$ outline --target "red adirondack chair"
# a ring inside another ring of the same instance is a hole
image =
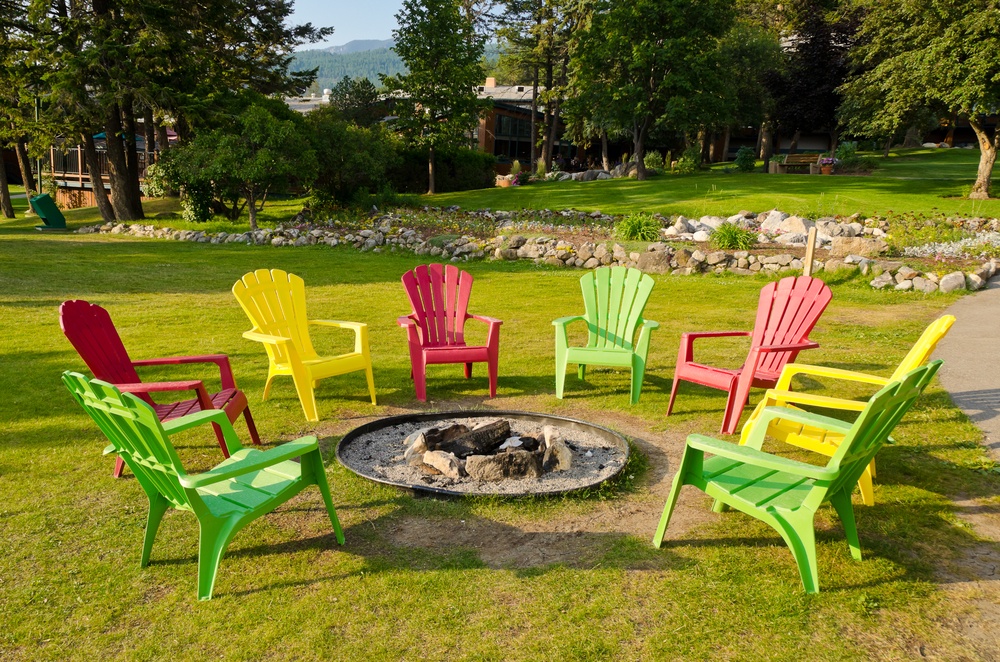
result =
[[[471,378],[473,362],[487,362],[491,397],[495,397],[497,382],[500,320],[467,313],[474,277],[452,265],[431,264],[419,266],[403,275],[402,280],[413,311],[410,315],[397,318],[397,323],[407,330],[413,378],[417,400],[426,401],[426,364],[465,363],[465,378]],[[485,346],[467,346],[464,337],[465,323],[469,318],[488,324],[487,342]]]
[[[81,300],[70,300],[60,305],[60,327],[97,379],[111,383],[121,391],[134,394],[152,406],[161,421],[168,421],[197,411],[219,409],[224,410],[231,422],[243,414],[252,440],[257,446],[261,443],[243,392],[237,388],[227,355],[223,354],[161,358],[136,361],[131,360],[107,311],[98,305]],[[219,366],[222,390],[217,393],[209,394],[201,380],[143,383],[134,369],[139,366],[188,364],[193,363],[214,363]],[[149,393],[171,391],[195,391],[197,398],[162,404],[155,403]],[[223,456],[229,458],[229,451],[220,428],[213,424]],[[123,459],[118,457],[113,475],[120,478],[124,465]]]
[[[761,290],[755,326],[752,332],[682,333],[677,363],[667,414],[671,413],[679,384],[681,380],[728,391],[729,395],[721,429],[724,434],[735,433],[751,387],[770,388],[775,385],[785,364],[794,360],[801,350],[816,348],[819,344],[809,340],[808,336],[832,297],[830,288],[819,279],[804,276],[785,278],[767,285]],[[751,349],[743,366],[735,370],[712,367],[694,362],[693,347],[695,339],[745,336],[752,337]]]

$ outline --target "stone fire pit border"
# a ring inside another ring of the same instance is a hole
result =
[[[629,444],[624,436],[603,426],[572,418],[549,414],[512,410],[451,410],[447,411],[399,415],[382,418],[360,426],[347,433],[336,446],[336,458],[340,464],[360,477],[380,483],[412,491],[445,496],[470,497],[469,493],[422,485],[390,481],[383,478],[362,473],[343,460],[342,451],[357,439],[367,434],[384,428],[407,423],[430,423],[444,419],[471,418],[507,418],[584,431],[599,435],[625,455],[619,470],[602,479],[565,489],[537,489],[516,493],[490,493],[489,496],[552,496],[594,487],[618,476],[627,465],[630,452]]]

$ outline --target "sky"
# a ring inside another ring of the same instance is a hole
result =
[[[307,45],[302,48],[320,48],[333,45],[341,45],[353,40],[364,39],[389,39],[396,24],[394,16],[399,10],[403,0],[295,0],[291,22],[299,24],[309,22],[321,27],[330,26],[335,28],[334,35],[324,44]]]

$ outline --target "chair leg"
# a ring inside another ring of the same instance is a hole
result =
[[[555,360],[555,394],[558,399],[563,399],[564,387],[568,358],[566,348],[560,347],[557,341]]]
[[[850,492],[847,490],[843,490],[830,496],[830,500],[842,522],[845,532],[845,536],[849,545],[852,557],[860,561],[862,558],[859,540]]]
[[[426,403],[426,366],[422,363],[412,367],[414,387],[416,399]]]
[[[293,374],[293,381],[302,407],[307,420],[311,422],[317,422],[319,419],[314,390],[312,386],[312,381],[308,376],[298,377]]]
[[[668,403],[668,407],[666,412],[666,416],[671,415],[677,392],[680,381],[681,381],[678,376],[675,371],[675,373],[671,390],[670,398]]]
[[[243,415],[247,426],[250,437],[255,445],[261,445],[261,441],[249,408],[247,406],[243,411]]]
[[[577,373],[578,378],[581,382],[585,380],[586,370],[586,364],[578,364]]]
[[[470,379],[472,377],[472,373],[473,363],[468,362],[464,364],[464,375],[466,379]]]
[[[818,570],[815,543],[815,531],[811,513],[806,512],[807,517],[797,517],[792,520],[778,520],[778,524],[782,527],[779,531],[790,549],[798,567],[801,580],[807,593],[819,593]]]
[[[741,417],[749,397],[750,386],[736,381],[729,389],[726,408],[721,428],[719,433],[726,434],[735,434]]]
[[[144,567],[148,566],[151,551],[156,534],[162,518],[170,504],[168,500],[158,493],[150,501],[149,510],[145,532],[143,546],[140,563],[140,567]]]
[[[685,471],[685,463],[683,458],[681,464],[677,473],[674,478],[670,492],[653,539],[653,546],[660,549],[667,528],[678,499],[681,487],[683,486],[683,479]]]
[[[265,401],[269,399],[272,386],[275,379],[277,375],[269,371],[269,373],[265,383],[265,386],[263,392],[262,400]]]
[[[371,399],[372,404],[375,405],[377,404],[376,399],[376,395],[372,368],[370,362],[365,370],[366,378],[369,392]]]
[[[630,391],[632,405],[638,404],[640,397],[645,368],[645,362],[643,358],[637,354],[633,354],[632,359],[631,392]]]
[[[308,456],[312,458],[314,477],[317,485],[321,493],[338,543],[342,545],[345,544],[345,539],[341,525],[332,501],[331,493],[322,460],[318,450]]]
[[[870,464],[861,475],[857,483],[864,505],[869,506],[874,506],[874,500],[872,474],[872,465]]]
[[[218,424],[212,422],[212,427],[214,431],[218,441],[221,450],[224,457],[228,459],[230,457],[230,453],[221,428]]]
[[[211,600],[219,563],[226,550],[236,524],[236,519],[219,522],[200,522],[199,552],[198,563],[198,600]]]
[[[115,466],[113,470],[113,478],[120,478],[123,472],[125,465],[123,458],[119,454],[116,458]]]
[[[488,370],[490,398],[495,398],[496,396],[498,375],[498,357],[491,357],[487,364]]]

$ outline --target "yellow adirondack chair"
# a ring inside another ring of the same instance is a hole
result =
[[[280,375],[291,375],[307,421],[319,421],[314,391],[318,381],[330,377],[361,370],[365,371],[372,404],[376,404],[376,400],[366,323],[322,320],[309,320],[306,311],[304,279],[277,269],[260,269],[244,275],[233,287],[232,291],[253,325],[253,329],[243,334],[244,338],[263,343],[269,359],[269,371],[262,399],[268,400],[273,380]],[[353,352],[331,357],[319,357],[310,339],[309,325],[313,325],[354,330],[355,346]]]
[[[802,364],[789,364],[785,366],[774,389],[768,390],[742,429],[740,444],[745,445],[755,424],[767,407],[780,406],[793,407],[799,405],[858,412],[864,409],[866,402],[809,394],[791,392],[791,382],[795,375],[805,375],[857,382],[882,387],[889,383],[900,380],[911,371],[927,363],[940,340],[945,336],[955,321],[955,316],[946,315],[939,318],[929,325],[890,377],[886,378],[863,373],[827,367]],[[829,456],[835,453],[844,437],[840,432],[813,427],[786,420],[775,419],[768,425],[767,434],[783,442]],[[872,480],[875,475],[875,464],[873,459],[858,481],[864,505],[874,505]]]

